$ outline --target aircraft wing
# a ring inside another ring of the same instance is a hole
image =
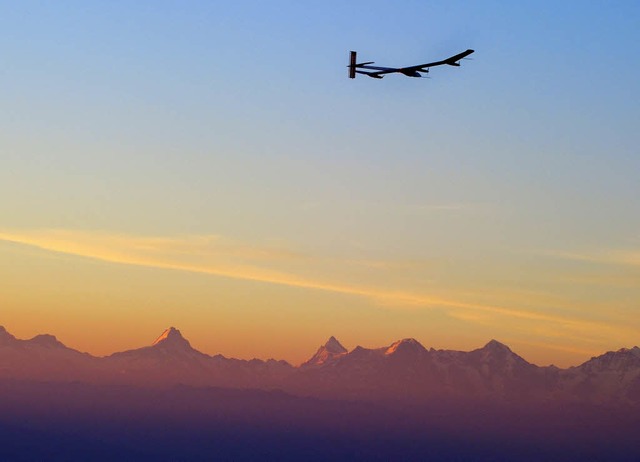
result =
[[[426,73],[430,67],[443,65],[460,66],[458,61],[474,52],[471,48],[463,52],[440,61],[422,64],[413,66],[398,68],[383,67],[377,66],[372,66],[373,62],[355,64],[355,52],[351,51],[351,55],[350,74],[351,79],[357,74],[363,74],[375,78],[382,78],[384,75],[392,73],[400,73],[412,77],[421,77],[420,72]]]
[[[393,68],[376,66],[364,65],[358,65],[357,68],[356,73],[367,75],[374,78],[382,78],[382,74],[383,75],[391,73],[399,72],[402,70],[399,68]],[[360,70],[362,69],[370,70],[374,72],[367,72]]]
[[[444,65],[459,66],[458,61],[471,54],[475,51],[471,49],[467,49],[467,50],[463,52],[443,60],[424,64],[402,68],[401,70],[408,71],[417,71],[421,69],[437,66]]]
[[[379,71],[381,72],[375,72],[378,73],[388,73],[397,72],[401,70],[400,68],[393,68],[376,66],[364,65],[357,65],[359,66],[355,66],[359,69],[367,69]]]

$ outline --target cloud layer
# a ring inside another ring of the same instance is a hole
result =
[[[51,230],[0,231],[0,240],[38,248],[44,250],[120,264],[205,274],[209,275],[312,290],[319,290],[350,296],[365,297],[380,306],[409,309],[437,309],[462,322],[484,325],[499,323],[509,326],[515,331],[525,332],[549,339],[564,337],[588,342],[621,334],[632,335],[624,326],[578,316],[564,316],[540,309],[530,308],[526,309],[518,308],[512,297],[502,300],[498,292],[482,299],[489,299],[492,303],[474,303],[459,297],[451,296],[441,289],[434,289],[432,294],[424,292],[424,286],[411,289],[376,285],[365,278],[350,281],[339,277],[339,269],[354,262],[322,259],[289,249],[281,245],[257,245],[242,243],[216,235],[204,235],[173,237],[141,236],[102,232],[55,229]],[[397,264],[376,261],[366,267],[374,271],[393,271]]]

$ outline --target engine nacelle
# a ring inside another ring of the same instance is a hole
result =
[[[402,74],[409,77],[416,77],[418,78],[423,76],[418,72],[414,70],[410,70],[412,71],[402,71]]]

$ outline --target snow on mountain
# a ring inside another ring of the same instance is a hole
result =
[[[347,353],[347,349],[343,347],[341,343],[332,335],[325,344],[319,347],[315,354],[307,361],[300,366],[304,368],[309,367],[318,367],[333,363],[340,357]]]
[[[114,359],[121,359],[125,358],[129,360],[140,361],[146,360],[169,361],[177,362],[182,361],[188,362],[201,361],[211,357],[210,356],[200,352],[192,347],[188,340],[184,338],[178,329],[171,327],[163,332],[150,346],[125,351],[112,354],[109,358]]]
[[[210,356],[193,348],[188,340],[184,338],[178,329],[171,327],[166,330],[149,346],[112,354],[105,359],[109,366],[114,370],[117,381],[141,385],[160,386],[175,384],[182,384],[204,386],[220,386],[236,388],[271,388],[280,382],[294,368],[284,361],[264,361],[257,359],[249,361],[225,357],[221,355]]]
[[[343,352],[331,358],[330,362],[317,364],[315,368],[303,367],[295,378],[295,391],[331,398],[362,399],[376,399],[395,396],[404,399],[424,393],[430,388],[429,352],[415,339],[403,339],[386,347],[370,349],[358,346],[349,352]],[[308,363],[323,352],[322,347]]]
[[[106,364],[114,371],[114,375],[120,381],[146,385],[154,385],[163,386],[169,383],[195,383],[201,385],[206,383],[207,377],[207,367],[213,358],[191,347],[190,343],[182,336],[179,330],[172,327],[165,330],[151,345],[135,349],[115,353],[105,358]]]
[[[640,350],[637,346],[630,349],[624,348],[618,350],[614,352],[608,352],[597,357],[592,358],[578,367],[583,370],[589,372],[599,372],[615,370],[616,371],[623,371],[640,366]]]
[[[74,381],[133,384],[145,386],[217,386],[235,388],[278,389],[300,395],[365,400],[399,400],[404,402],[439,401],[449,399],[459,402],[481,399],[525,403],[540,403],[550,401],[575,401],[602,404],[627,404],[640,405],[640,348],[621,349],[595,357],[579,366],[563,370],[555,367],[539,367],[526,361],[507,346],[494,340],[471,352],[427,349],[415,339],[402,339],[382,348],[366,348],[359,346],[349,351],[333,336],[297,369],[284,361],[254,359],[249,361],[224,357],[220,355],[211,356],[196,350],[177,328],[168,328],[150,345],[98,358],[69,348],[51,335],[38,335],[29,340],[17,339],[4,328],[0,326],[0,378],[7,378],[46,381]]]
[[[592,401],[598,403],[633,403],[640,404],[640,350],[637,346],[630,349],[624,348],[592,358],[581,365],[561,371],[563,390],[564,394],[578,399]]]
[[[568,372],[555,367],[539,367],[528,362],[502,343],[492,340],[482,347],[469,352],[426,349],[415,339],[402,339],[387,347],[370,349],[359,346],[348,352],[341,351],[336,355],[329,354],[326,345],[319,348],[315,355],[302,366],[289,384],[294,392],[336,398],[359,399],[402,399],[417,402],[423,400],[452,399],[459,402],[477,399],[518,403],[544,402],[567,398],[568,394],[573,395],[579,380],[567,381]],[[640,372],[640,349],[634,348],[607,355],[600,361],[610,365],[617,374],[626,367],[629,371],[623,380],[626,396],[640,394],[640,386],[635,378]],[[613,373],[602,370],[603,365],[598,365],[598,371],[592,372],[602,380]],[[595,388],[586,391],[580,399],[591,400]],[[588,367],[596,368],[595,363]]]
[[[384,354],[385,356],[396,355],[417,355],[426,354],[427,350],[416,340],[412,338],[407,338],[393,343],[392,345],[388,347]]]
[[[507,346],[495,340],[491,340],[484,347],[471,351],[464,356],[463,363],[467,370],[468,380],[475,381],[475,387],[479,394],[484,394],[488,397],[513,400],[520,400],[541,399],[548,393],[548,389],[554,387],[557,377],[554,370],[531,364],[515,353]]]
[[[168,348],[189,349],[193,349],[188,341],[182,335],[179,330],[173,327],[170,327],[163,332],[152,344],[153,347]]]

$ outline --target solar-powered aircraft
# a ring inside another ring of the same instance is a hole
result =
[[[373,78],[382,79],[386,74],[395,73],[400,73],[409,77],[423,77],[421,73],[428,73],[430,67],[440,66],[441,65],[460,66],[459,61],[475,51],[471,49],[467,49],[466,51],[440,61],[400,68],[391,68],[387,67],[371,66],[374,62],[356,63],[356,51],[350,51],[349,78],[355,78],[357,74],[362,74]]]

